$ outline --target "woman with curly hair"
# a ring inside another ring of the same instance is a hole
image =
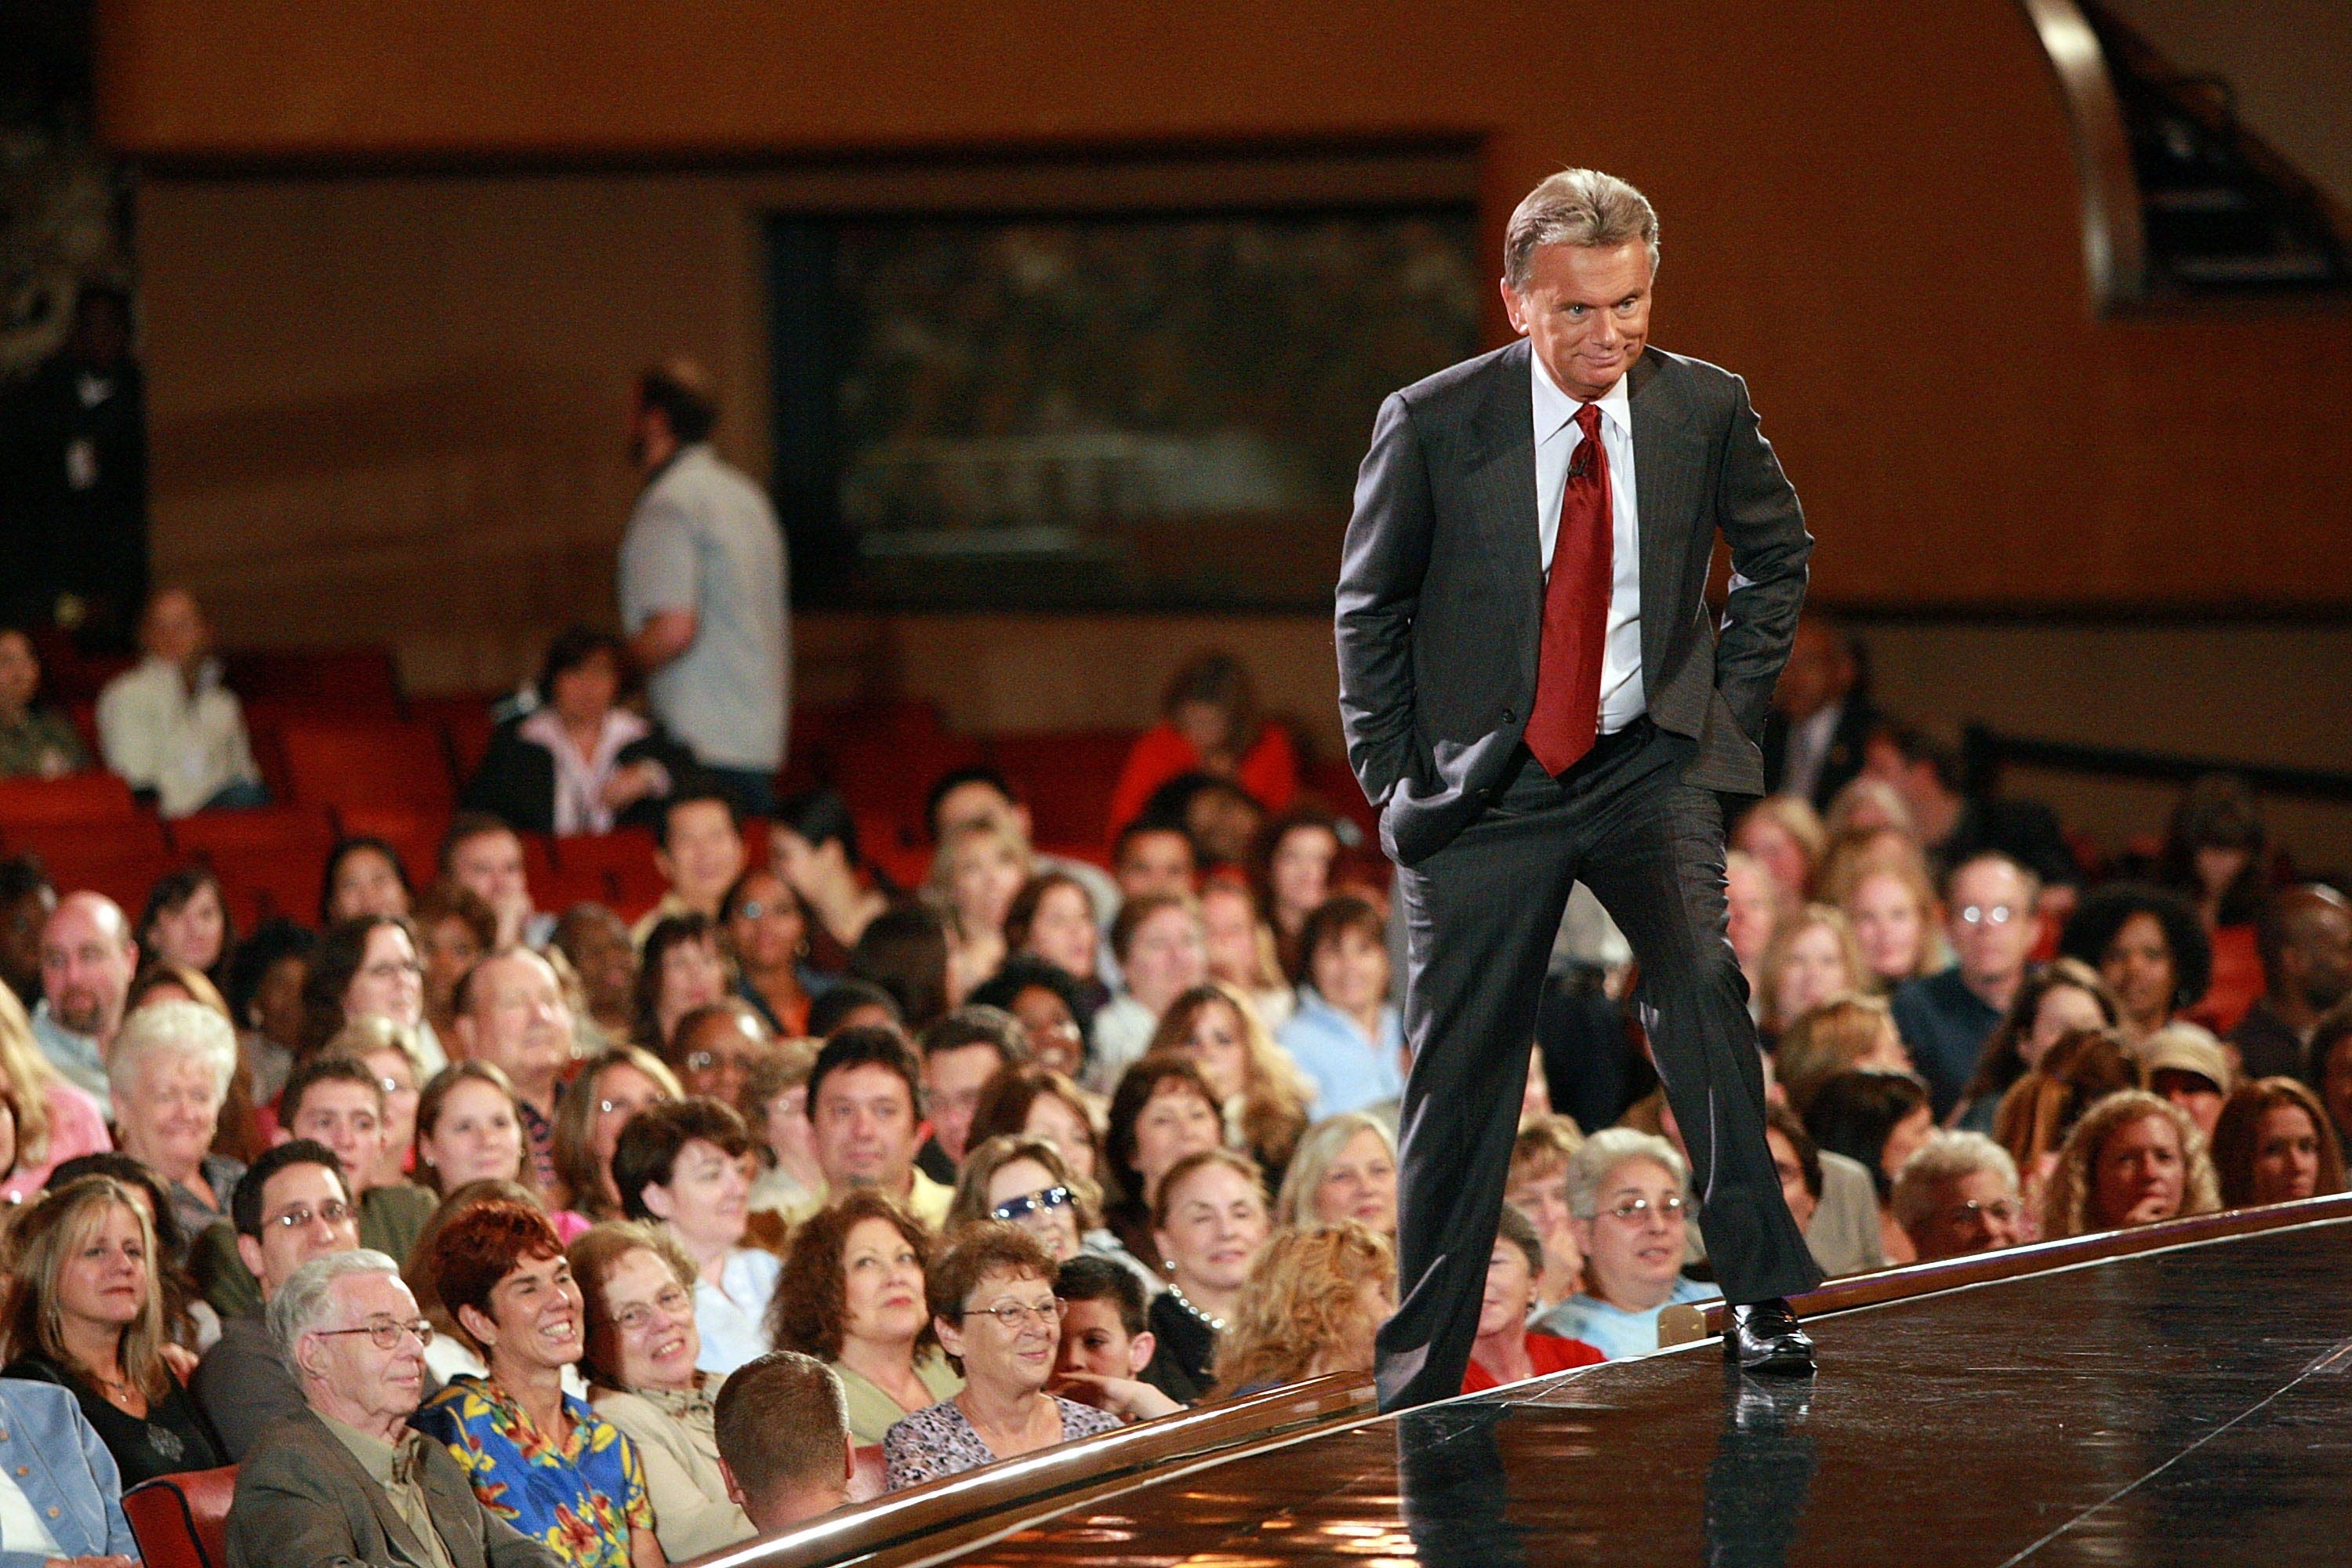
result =
[[[1985,1043],[1975,1071],[1946,1124],[1959,1130],[1991,1132],[2002,1095],[2023,1075],[2039,1064],[2052,1045],[2070,1032],[2115,1028],[2119,1016],[2114,994],[2095,969],[2078,960],[2061,957],[2028,973],[2001,1023]]]
[[[2098,1029],[2070,1032],[2048,1047],[2038,1065],[2019,1078],[2004,1094],[1996,1113],[1992,1136],[2011,1155],[2021,1173],[2021,1190],[2031,1211],[2039,1214],[2063,1142],[2078,1120],[2093,1104],[2119,1090],[2141,1087],[2137,1061],[2116,1029]]]
[[[1237,988],[1213,979],[1180,994],[1162,1016],[1146,1055],[1166,1051],[1192,1058],[1223,1108],[1227,1143],[1250,1152],[1277,1185],[1308,1125],[1306,1087],[1254,1006]]]
[[[1369,1373],[1373,1364],[1373,1340],[1380,1327],[1395,1310],[1396,1265],[1388,1240],[1360,1223],[1343,1222],[1312,1230],[1279,1230],[1255,1260],[1216,1355],[1213,1397],[1233,1397],[1339,1371]]]
[[[768,1331],[774,1346],[807,1353],[825,1363],[840,1379],[846,1395],[850,1434],[859,1446],[877,1445],[898,1420],[957,1394],[963,1381],[941,1354],[927,1302],[926,1276],[931,1245],[929,1236],[910,1215],[877,1190],[861,1188],[807,1219],[794,1235],[770,1310]]]
[[[2126,1089],[2109,1095],[2086,1110],[2069,1133],[2050,1182],[2043,1209],[2043,1236],[2053,1238],[2130,1227],[2220,1209],[2218,1182],[2203,1140],[2186,1111],[2145,1089]]]
[[[2141,884],[2116,883],[2093,891],[2065,925],[2059,944],[2061,953],[2095,967],[2116,995],[2121,1016],[2117,1026],[2135,1048],[2178,1013],[2194,1005],[2206,994],[2211,976],[2212,949],[2206,931],[2188,900],[2169,889]]]
[[[2291,1201],[2345,1190],[2345,1171],[2341,1147],[2319,1098],[2307,1086],[2286,1077],[2272,1077],[2241,1084],[2225,1101],[2212,1134],[2211,1152],[2224,1206],[2233,1208]]]

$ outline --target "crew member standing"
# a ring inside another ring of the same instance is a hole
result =
[[[1658,250],[1656,214],[1638,190],[1598,171],[1570,170],[1548,178],[1519,205],[1507,231],[1502,293],[1520,342],[1445,370],[1385,400],[1360,474],[1336,595],[1340,702],[1352,767],[1381,817],[1409,926],[1405,1027],[1415,1057],[1402,1106],[1400,1309],[1380,1333],[1376,1373],[1382,1408],[1403,1408],[1458,1393],[1475,1332],[1547,961],[1572,884],[1588,884],[1624,932],[1639,963],[1652,1051],[1689,1150],[1709,1258],[1729,1302],[1726,1352],[1753,1372],[1810,1373],[1813,1348],[1784,1300],[1822,1278],[1785,1204],[1764,1133],[1764,1080],[1744,982],[1726,939],[1723,825],[1717,795],[1762,792],[1759,735],[1801,611],[1811,545],[1799,506],[1736,375],[1645,346]],[[1719,633],[1701,599],[1717,531],[1728,542],[1735,575]],[[1598,1223],[1643,1224],[1638,1209]]]

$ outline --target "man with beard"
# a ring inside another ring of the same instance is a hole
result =
[[[40,947],[43,998],[33,1013],[33,1032],[44,1055],[68,1081],[104,1101],[110,1094],[106,1061],[122,1018],[126,994],[139,963],[136,943],[121,909],[104,895],[86,890],[68,894],[44,925]]]

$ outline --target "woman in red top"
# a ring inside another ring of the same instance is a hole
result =
[[[1501,1212],[1498,1232],[1490,1262],[1477,1334],[1462,1389],[1465,1394],[1604,1361],[1601,1352],[1587,1342],[1527,1329],[1527,1320],[1543,1260],[1542,1242],[1532,1223],[1518,1210],[1506,1204]]]
[[[1163,721],[1139,737],[1125,763],[1111,800],[1108,825],[1113,835],[1135,819],[1159,786],[1186,773],[1202,772],[1234,780],[1271,814],[1287,808],[1298,787],[1297,761],[1288,737],[1280,726],[1260,724],[1252,684],[1244,668],[1230,655],[1213,652],[1198,655],[1177,672],[1162,699]]]

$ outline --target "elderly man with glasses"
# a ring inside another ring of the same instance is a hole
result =
[[[2021,1196],[2017,1165],[2002,1145],[1979,1133],[1942,1130],[1933,1134],[1902,1164],[1891,1194],[1894,1216],[1914,1244],[1918,1262],[2013,1247],[2034,1239],[2034,1226]]]
[[[269,1333],[299,1378],[306,1407],[273,1424],[252,1446],[242,1463],[227,1531],[229,1568],[285,1568],[288,1564],[345,1561],[406,1568],[556,1568],[555,1557],[486,1509],[446,1448],[406,1426],[426,1384],[424,1349],[434,1334],[388,1256],[362,1249],[318,1258],[299,1268],[273,1296],[267,1316]]]
[[[1570,1160],[1568,1173],[1569,1226],[1585,1258],[1584,1289],[1537,1321],[1538,1331],[1593,1345],[1611,1360],[1658,1349],[1658,1319],[1665,1306],[1711,1300],[1720,1293],[1681,1274],[1689,1248],[1688,1222],[1692,1211],[1686,1163],[1673,1144],[1661,1136],[1614,1127],[1593,1134]]]

